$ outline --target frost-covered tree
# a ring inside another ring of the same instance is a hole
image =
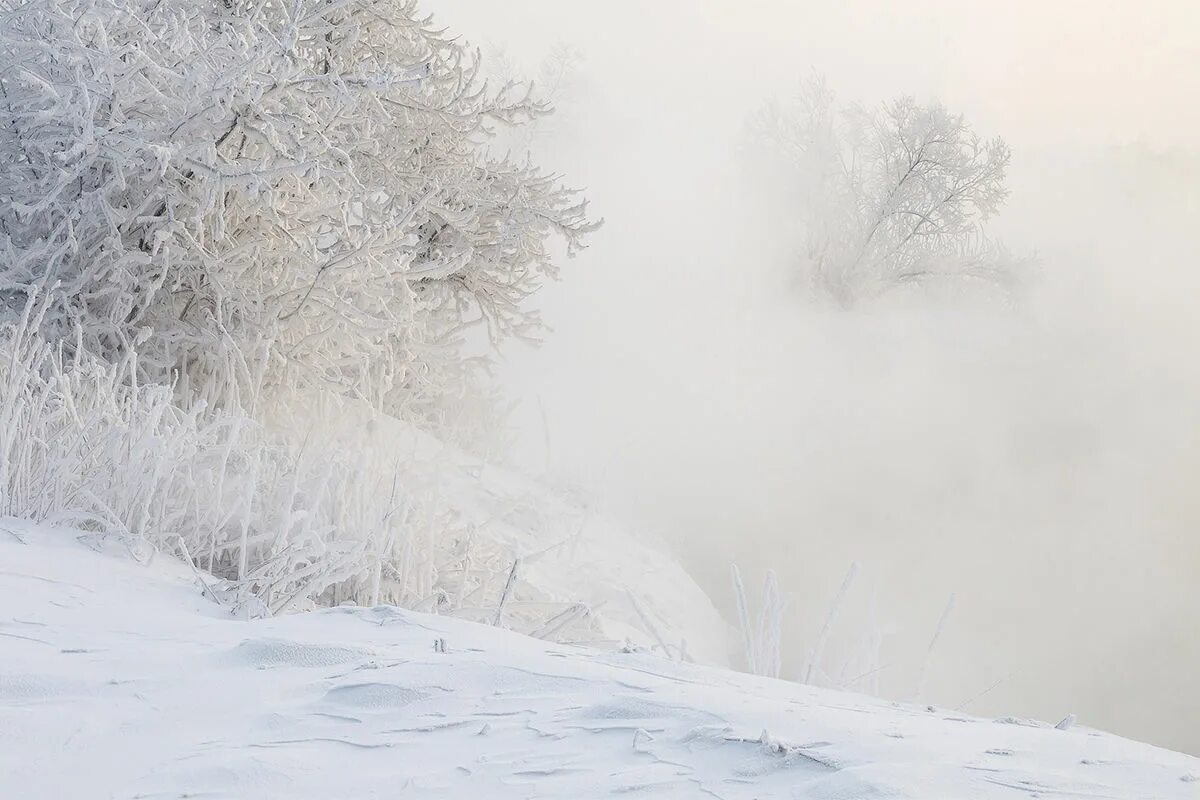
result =
[[[752,119],[753,143],[764,150],[775,180],[786,182],[784,208],[779,211],[796,228],[804,247],[803,270],[816,288],[846,306],[904,285],[965,278],[1004,283],[1011,279],[1018,264],[999,244],[985,235],[982,224],[997,211],[1008,194],[1004,183],[1011,152],[1001,139],[982,140],[961,117],[935,103],[923,106],[908,96],[874,107],[840,107],[821,79],[808,81],[797,101],[789,106],[771,105]]]
[[[525,301],[555,269],[556,239],[572,254],[594,227],[579,196],[526,160],[497,156],[486,144],[496,127],[524,125],[550,110],[522,84],[489,85],[481,79],[478,55],[431,25],[410,0],[0,0],[0,311],[12,316],[35,290],[53,294],[43,333],[112,362],[136,347],[144,379],[172,383],[189,396],[250,408],[283,392],[316,388],[351,395],[436,429],[450,397],[465,394],[472,363],[460,355],[462,333],[480,323],[496,338],[533,335],[540,323]]]

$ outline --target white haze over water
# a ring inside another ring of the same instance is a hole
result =
[[[850,562],[862,567],[828,649],[833,665],[849,660],[871,629],[883,632],[882,667],[852,687],[911,699],[930,637],[951,593],[957,598],[926,675],[922,700],[982,713],[1059,718],[1073,711],[1082,723],[1200,753],[1199,543],[1200,411],[1200,244],[1200,8],[1191,3],[904,3],[801,4],[779,0],[583,4],[542,0],[437,0],[438,21],[480,43],[495,45],[532,71],[554,43],[572,44],[585,58],[576,81],[539,145],[546,160],[585,187],[607,225],[541,298],[553,332],[541,350],[509,349],[500,371],[520,407],[522,465],[588,491],[606,507],[665,537],[721,607],[731,610],[728,564],[735,560],[754,590],[772,567],[790,598],[785,676],[794,678]],[[785,289],[789,238],[786,213],[747,178],[738,151],[744,118],[769,98],[784,96],[816,69],[845,101],[875,102],[907,92],[963,112],[979,134],[1004,136],[1013,148],[1009,201],[993,227],[1017,250],[1040,252],[1042,277],[1013,304],[899,302],[841,313],[812,307]]]

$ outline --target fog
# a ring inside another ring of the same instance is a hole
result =
[[[517,401],[518,463],[554,482],[581,487],[602,507],[668,543],[723,610],[732,609],[728,564],[737,563],[754,591],[772,567],[788,596],[785,677],[796,677],[850,563],[860,567],[830,641],[829,660],[847,667],[829,681],[899,699],[919,699],[976,713],[1057,719],[1075,712],[1082,723],[1200,754],[1200,661],[1196,476],[1200,467],[1199,246],[1200,188],[1200,9],[1186,0],[1104,9],[1094,3],[904,3],[802,4],[777,0],[583,4],[538,0],[433,2],[438,21],[533,71],[555,43],[569,43],[584,60],[537,144],[540,156],[585,188],[605,226],[538,300],[553,331],[540,349],[506,348],[499,375]],[[784,209],[742,169],[743,123],[765,100],[786,97],[814,69],[847,101],[877,102],[904,93],[945,102],[984,135],[1003,135],[1013,148],[1009,200],[994,227],[1016,249],[1040,254],[1039,274],[1009,303],[913,296],[845,311],[816,306],[788,289],[792,252]],[[880,664],[864,675],[853,658],[873,631],[883,634]],[[951,594],[956,600],[921,679],[930,639]]]

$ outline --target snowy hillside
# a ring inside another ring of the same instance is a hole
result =
[[[161,557],[147,567],[93,538],[6,522],[0,539],[0,798],[500,798],[609,796],[755,798],[1194,798],[1200,795],[1200,761],[1073,725],[1064,730],[1025,720],[987,721],[940,709],[911,707],[672,662],[646,654],[604,652],[548,643],[474,623],[385,608],[346,607],[248,622],[236,621],[198,591],[198,578],[181,564]]]
[[[449,598],[438,604],[438,614],[491,623],[512,562],[520,561],[511,597],[504,603],[506,627],[552,641],[610,649],[631,646],[711,665],[728,666],[735,633],[723,620],[708,596],[665,548],[657,546],[646,532],[633,530],[546,485],[457,449],[390,416],[375,415],[358,403],[342,403],[337,414],[315,415],[327,421],[309,432],[318,448],[359,452],[365,474],[390,475],[395,453],[402,453],[437,479],[429,494],[435,495],[446,529],[468,532],[458,536],[444,534],[427,543],[428,558],[441,565],[427,595]],[[461,564],[483,575],[475,592],[464,592]],[[452,599],[477,595],[473,604]]]

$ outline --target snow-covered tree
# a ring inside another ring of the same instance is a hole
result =
[[[1004,183],[1011,152],[1001,139],[982,140],[961,117],[936,104],[923,105],[908,96],[874,107],[840,107],[822,79],[812,79],[791,106],[771,105],[752,119],[754,147],[767,157],[774,180],[785,182],[783,216],[793,225],[804,245],[803,271],[817,289],[846,306],[904,285],[965,278],[1004,283],[1010,280],[1019,265],[1000,244],[985,235],[982,224],[999,209],[1007,195]]]
[[[190,396],[252,408],[285,390],[332,389],[437,429],[449,396],[464,394],[472,364],[459,351],[463,330],[479,322],[496,338],[533,335],[540,322],[524,301],[556,270],[557,239],[573,254],[594,226],[579,195],[526,160],[497,156],[486,144],[496,127],[523,125],[550,110],[522,84],[489,85],[481,79],[478,55],[422,17],[411,0],[169,0],[0,0],[0,312],[13,316],[35,290],[53,294],[42,332],[112,362],[136,347],[144,379],[171,383]]]

